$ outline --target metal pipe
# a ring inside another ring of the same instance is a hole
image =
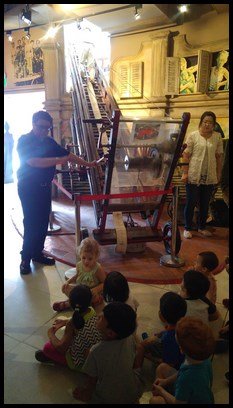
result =
[[[172,228],[171,247],[171,254],[172,260],[175,260],[176,252],[176,245],[177,227],[177,217],[178,199],[179,186],[174,186],[173,189],[173,200],[172,219]]]
[[[78,261],[77,249],[81,242],[81,236],[80,232],[81,228],[80,211],[80,200],[78,200],[79,193],[77,193],[74,195],[75,211],[75,229],[76,245],[75,249],[76,259],[76,264]]]

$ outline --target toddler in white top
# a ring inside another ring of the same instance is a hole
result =
[[[95,306],[102,303],[103,299],[102,295],[103,285],[106,276],[104,271],[100,264],[97,261],[99,257],[100,251],[99,244],[95,239],[88,237],[81,241],[81,243],[78,249],[80,260],[76,266],[76,273],[74,276],[67,280],[67,282],[62,285],[62,291],[68,298],[70,292],[76,285],[80,284],[84,284],[91,288],[92,294],[92,305]],[[53,305],[53,309],[59,312],[71,307],[70,306],[69,299],[61,302],[55,302]]]

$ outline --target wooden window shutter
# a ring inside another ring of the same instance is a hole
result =
[[[167,57],[166,60],[166,66],[165,87],[165,95],[178,95],[179,93],[179,86],[180,66],[180,58],[176,57]]]
[[[198,53],[198,62],[197,83],[197,92],[206,93],[208,89],[210,73],[211,61],[212,55],[210,52],[203,50],[199,50]]]
[[[141,98],[143,95],[143,62],[129,62],[121,65],[120,64],[119,73],[120,73],[119,80],[120,97],[121,99],[126,98]]]
[[[120,66],[120,82],[119,86],[120,90],[120,98],[125,98],[130,96],[130,90],[129,92],[130,85],[129,87],[130,81],[130,79],[129,64],[125,64]]]
[[[130,96],[133,97],[142,97],[143,74],[143,62],[132,62],[134,63],[130,63]]]

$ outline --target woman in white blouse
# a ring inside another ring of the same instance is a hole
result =
[[[182,181],[186,184],[186,203],[184,211],[185,225],[184,234],[184,238],[192,238],[192,221],[196,204],[199,203],[198,230],[203,236],[211,236],[212,234],[206,228],[206,221],[208,214],[209,203],[214,186],[220,182],[222,165],[223,147],[222,139],[220,133],[213,131],[216,123],[216,117],[214,113],[210,111],[207,111],[202,114],[199,125],[199,130],[192,132],[187,139],[187,146],[183,153],[184,161],[188,163],[188,166],[184,166],[182,177]]]

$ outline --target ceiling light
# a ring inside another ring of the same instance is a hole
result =
[[[182,4],[178,6],[179,11],[181,12],[179,13],[184,13],[188,11],[188,5],[184,4]]]
[[[71,11],[77,7],[77,5],[75,4],[60,4],[60,6],[62,9],[62,10],[66,12],[67,10],[67,12]]]
[[[31,12],[29,8],[29,6],[30,5],[26,4],[26,8],[22,10],[22,13],[21,18],[26,24],[31,25]]]
[[[59,25],[57,26],[51,26],[48,30],[44,38],[46,39],[50,38],[54,38],[56,34],[60,28],[61,26]]]
[[[80,24],[84,21],[82,20],[84,19],[81,18],[77,19],[77,26],[78,30],[82,30],[82,24]]]
[[[11,34],[12,34],[12,31],[6,31],[6,35],[7,35],[9,41],[12,42],[13,40],[13,38]]]
[[[135,15],[134,13],[135,20],[137,20],[141,18],[141,16],[139,10],[140,9],[142,9],[142,4],[139,4],[135,5]]]

